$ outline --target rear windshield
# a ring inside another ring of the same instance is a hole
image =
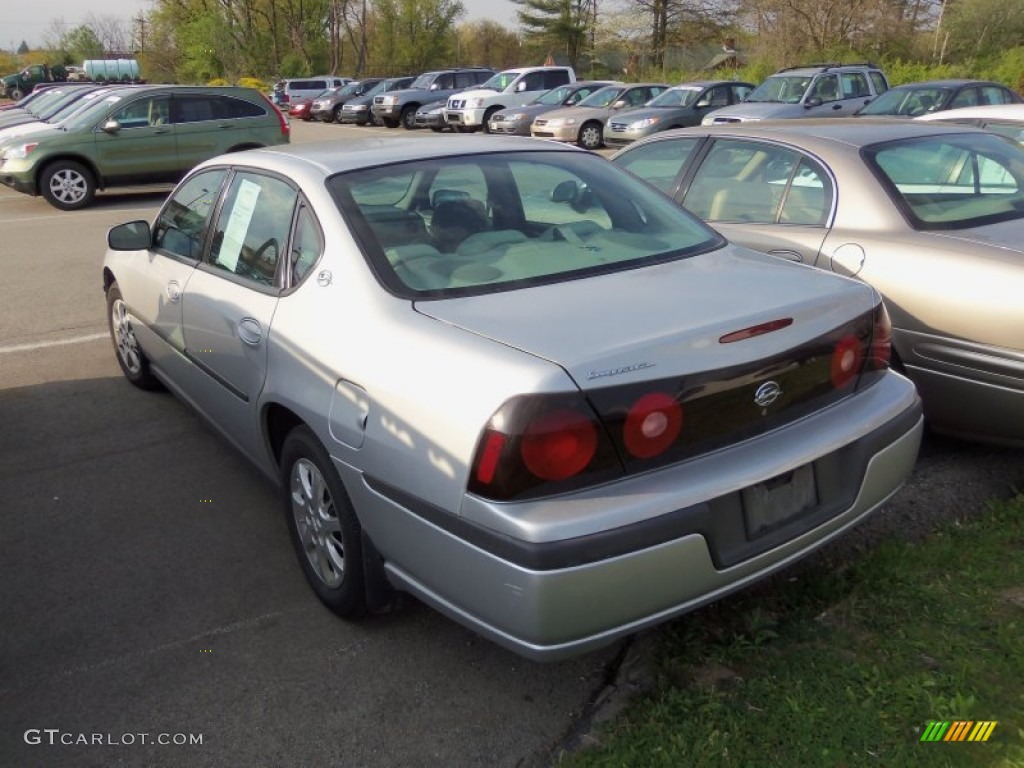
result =
[[[888,189],[895,202],[917,229],[962,229],[1024,217],[1024,147],[1004,137],[986,133],[974,132],[925,137],[873,146],[864,150],[865,158]]]
[[[633,269],[718,248],[725,244],[721,236],[657,191],[602,158],[587,152],[521,152],[446,157],[342,173],[329,179],[328,186],[344,216],[349,220],[376,275],[393,293],[413,298],[471,295],[578,278],[605,272]]]

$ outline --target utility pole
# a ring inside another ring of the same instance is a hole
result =
[[[146,18],[140,13],[134,20],[136,23],[138,31],[137,34],[139,45],[139,52],[145,52],[145,34],[147,22]]]

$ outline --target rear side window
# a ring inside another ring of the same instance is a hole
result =
[[[724,140],[716,142],[698,170],[683,201],[684,206],[707,221],[722,222],[777,223],[822,226],[831,207],[831,187],[824,172],[814,163],[791,150],[773,145],[754,142]]]
[[[849,72],[841,74],[842,94],[841,98],[857,98],[870,96],[870,90],[867,78],[863,73],[857,72]]]
[[[544,71],[543,84],[543,89],[550,89],[570,82],[569,73],[564,70]]]
[[[223,117],[233,118],[254,117],[264,116],[267,112],[263,107],[255,103],[239,99],[228,97],[221,97],[220,100],[223,113]]]
[[[252,173],[241,172],[235,175],[217,222],[209,255],[209,263],[214,267],[262,286],[273,286],[279,261],[287,244],[297,193],[291,186],[279,179]]]
[[[881,94],[888,90],[888,84],[883,75],[880,72],[874,71],[869,72],[869,77],[874,88],[875,94]]]

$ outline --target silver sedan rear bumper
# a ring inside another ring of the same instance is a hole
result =
[[[483,635],[531,659],[548,660],[578,654],[714,601],[801,559],[862,521],[900,487],[915,464],[923,426],[920,402],[910,381],[891,372],[881,382],[844,402],[774,432],[688,462],[585,491],[533,502],[496,504],[468,496],[461,516],[450,515],[370,477],[349,483],[364,526],[384,558],[386,571],[392,583]],[[812,464],[821,503],[763,535],[750,537],[744,524],[744,490]],[[351,466],[338,469],[353,480]]]

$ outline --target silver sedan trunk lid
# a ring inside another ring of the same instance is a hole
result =
[[[733,246],[717,251],[674,262],[624,272],[466,298],[416,302],[416,309],[421,313],[556,363],[570,374],[581,389],[685,375],[738,366],[780,355],[822,336],[871,310],[875,300],[870,287]],[[721,343],[724,336],[785,318],[793,321],[776,331],[753,336],[739,343]]]

